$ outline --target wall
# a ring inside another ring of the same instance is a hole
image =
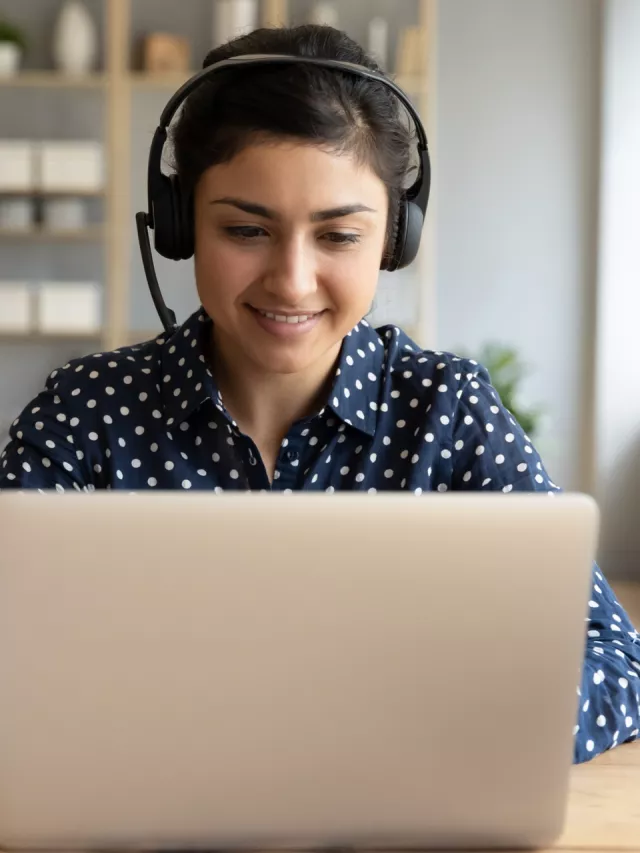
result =
[[[597,494],[603,515],[602,560],[609,573],[639,579],[640,575],[640,402],[638,327],[640,315],[640,3],[636,0],[608,0],[605,8],[602,92],[603,99],[602,126],[600,254],[598,282],[598,332],[597,336],[595,473]]]
[[[580,427],[590,395],[592,353],[591,306],[595,278],[599,100],[599,5],[597,0],[443,0],[439,3],[438,46],[437,173],[438,189],[437,232],[438,347],[476,352],[487,339],[515,344],[533,371],[524,389],[526,400],[544,405],[547,415],[544,431],[537,443],[553,478],[567,488],[587,487],[588,433]]]

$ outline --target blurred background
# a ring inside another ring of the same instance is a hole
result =
[[[180,0],[0,0],[0,448],[13,418],[40,389],[48,372],[73,357],[145,339],[160,331],[138,256],[133,213],[145,209],[147,148],[163,105],[214,45],[255,26],[313,21],[341,27],[372,51],[412,97],[422,116],[430,139],[434,184],[420,258],[408,271],[381,275],[373,322],[400,324],[425,348],[455,351],[484,361],[504,399],[529,430],[555,482],[596,495],[603,511],[602,560],[609,576],[635,576],[640,555],[640,382],[635,361],[640,299],[640,0]],[[197,305],[191,262],[156,261],[166,299],[182,321]]]

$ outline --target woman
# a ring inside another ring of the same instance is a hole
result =
[[[317,67],[276,67],[259,73],[234,69],[195,91],[187,101],[174,132],[175,166],[192,205],[195,240],[195,279],[203,308],[167,337],[122,350],[79,359],[50,374],[45,389],[15,421],[0,466],[0,488],[75,489],[223,489],[412,490],[556,491],[529,439],[501,403],[484,369],[475,362],[419,349],[404,333],[392,326],[376,331],[363,318],[370,309],[382,260],[393,242],[398,203],[409,170],[412,142],[396,98],[380,83]],[[579,718],[575,727],[575,761],[583,761],[638,734],[640,650],[633,627],[597,567],[594,571]],[[378,68],[349,37],[328,27],[255,31],[209,53],[205,65],[242,54],[280,53],[335,59]]]

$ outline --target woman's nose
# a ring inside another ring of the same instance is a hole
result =
[[[284,308],[288,306],[295,307],[301,306],[309,296],[317,290],[315,253],[304,238],[294,238],[283,243],[274,250],[271,267],[267,276],[265,284],[267,291],[276,296],[280,307]]]

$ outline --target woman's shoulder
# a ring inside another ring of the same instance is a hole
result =
[[[393,325],[384,325],[374,330],[384,344],[386,371],[394,376],[394,382],[417,390],[434,387],[441,390],[441,393],[450,392],[458,394],[472,382],[490,385],[490,378],[485,368],[477,361],[448,351],[423,348],[400,327]]]
[[[109,351],[95,352],[72,360],[52,371],[46,381],[46,388],[67,404],[82,402],[90,409],[95,408],[99,400],[108,400],[130,395],[134,391],[139,394],[149,385],[155,386],[160,363],[160,354],[163,338],[157,338],[146,342]]]

